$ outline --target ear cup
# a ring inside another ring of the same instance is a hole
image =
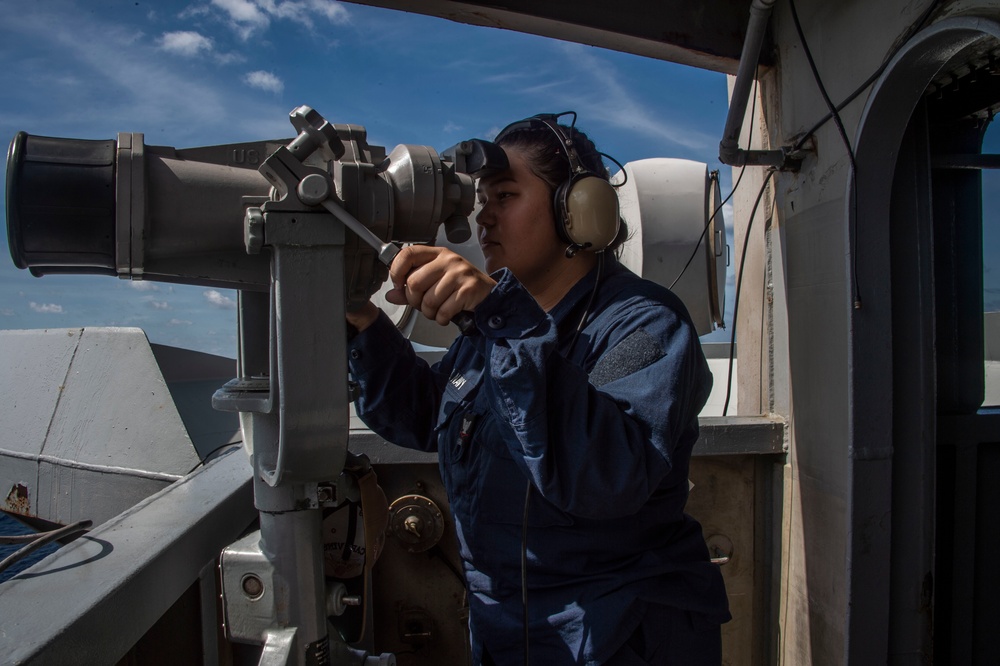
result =
[[[571,138],[557,122],[561,115],[572,114],[575,122],[576,112],[565,112],[561,114],[541,114],[510,124],[498,133],[494,141],[499,144],[508,134],[521,130],[547,128],[565,150],[569,169],[570,177],[555,189],[553,200],[553,208],[556,230],[558,237],[574,248],[597,252],[605,250],[616,238],[620,224],[618,197],[614,187],[606,180],[584,166],[574,146]]]
[[[610,183],[599,176],[583,173],[560,185],[555,194],[557,232],[563,240],[587,250],[598,252],[607,248],[617,236],[620,224],[619,202],[616,191]]]

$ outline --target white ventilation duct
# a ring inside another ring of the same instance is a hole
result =
[[[682,159],[652,158],[627,163],[624,168],[628,180],[618,190],[622,216],[629,225],[630,236],[622,250],[621,261],[634,272],[649,280],[668,287],[685,303],[700,336],[722,326],[724,313],[727,253],[725,227],[717,175],[709,173],[706,164]],[[621,173],[613,177],[613,182],[621,182]]]

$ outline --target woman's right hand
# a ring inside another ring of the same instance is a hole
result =
[[[397,305],[409,305],[440,325],[444,326],[463,311],[473,311],[490,293],[496,282],[458,254],[445,248],[421,245],[414,245],[403,248],[395,258],[390,269],[390,277],[395,288],[386,293],[386,300]]]

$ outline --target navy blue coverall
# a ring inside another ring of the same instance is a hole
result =
[[[531,484],[527,517],[527,572],[530,657],[532,664],[658,663],[663,640],[704,627],[717,637],[719,624],[730,619],[721,571],[709,559],[700,524],[683,512],[688,494],[689,458],[698,434],[698,414],[708,397],[713,380],[685,307],[669,290],[639,278],[611,258],[588,310],[597,271],[593,270],[546,314],[507,269],[492,275],[499,282],[474,312],[479,334],[460,336],[434,368],[420,360],[384,314],[350,343],[350,369],[361,390],[356,412],[372,430],[396,445],[436,452],[454,518],[468,586],[474,663],[480,664],[485,649],[496,664],[522,664],[524,651],[521,588],[522,527],[527,484]],[[586,309],[586,320],[578,335],[574,334]],[[686,626],[662,627],[664,621]]]

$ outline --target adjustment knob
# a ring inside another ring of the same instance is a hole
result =
[[[415,553],[427,551],[439,542],[444,532],[444,517],[437,505],[429,498],[419,495],[405,495],[395,500],[390,506],[389,532],[398,540],[408,552]]]

